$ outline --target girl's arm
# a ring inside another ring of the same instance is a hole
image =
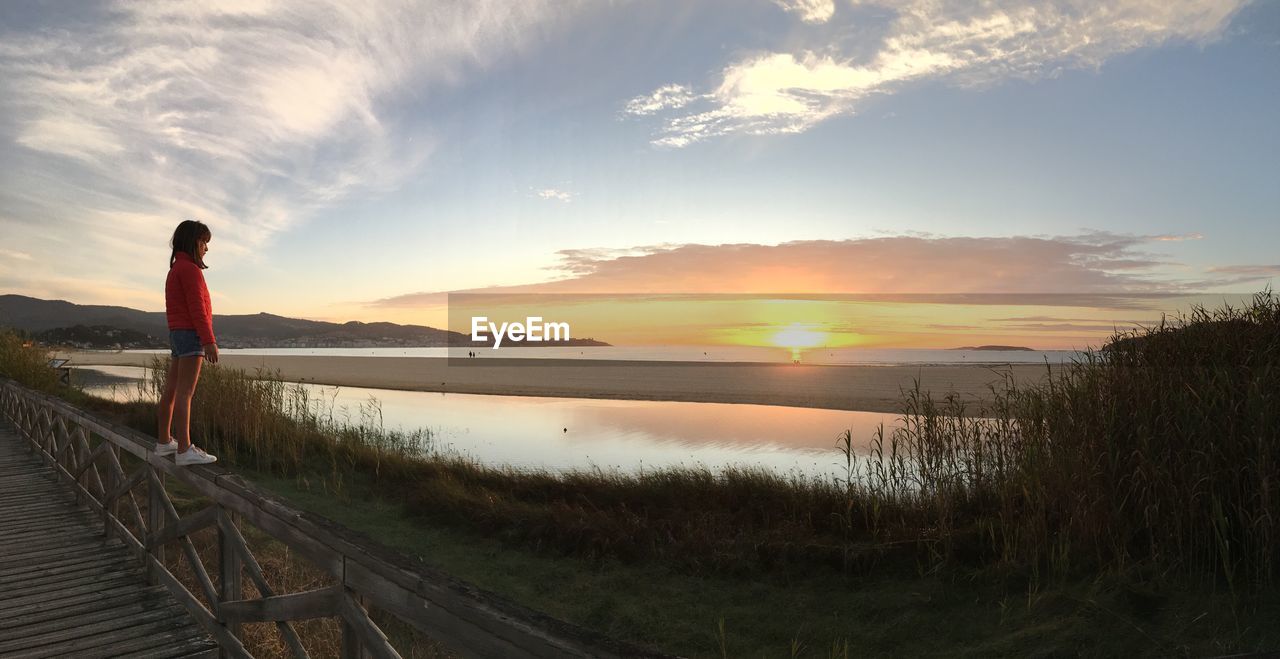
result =
[[[216,344],[216,338],[213,331],[211,307],[209,303],[209,296],[203,275],[198,268],[193,265],[190,269],[185,269],[187,274],[182,281],[191,321],[194,325],[201,344],[205,346]]]

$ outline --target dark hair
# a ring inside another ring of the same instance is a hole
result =
[[[208,227],[201,222],[193,220],[185,220],[180,223],[175,230],[170,243],[172,249],[169,267],[172,267],[179,252],[188,254],[202,270],[208,268],[196,254],[196,248],[200,240],[207,241],[211,239],[211,233]]]

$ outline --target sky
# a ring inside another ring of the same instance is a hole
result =
[[[1042,345],[1073,344],[1101,326],[1098,318],[1134,320],[1132,310],[1051,296],[1259,291],[1280,276],[1280,128],[1280,3],[1224,0],[1074,2],[901,0],[510,1],[346,2],[98,2],[17,0],[0,6],[0,292],[160,311],[172,229],[181,219],[199,219],[213,227],[206,274],[216,312],[443,325],[445,292],[601,293],[1046,294],[1041,303],[987,313],[931,306],[924,325],[989,328],[994,319],[1037,318],[1006,338]]]

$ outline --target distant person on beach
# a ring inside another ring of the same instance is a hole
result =
[[[180,466],[214,463],[218,459],[192,444],[190,437],[190,409],[203,361],[218,362],[218,350],[212,327],[212,313],[209,293],[202,272],[207,267],[203,260],[212,236],[209,228],[199,221],[185,220],[178,225],[172,236],[170,266],[165,287],[167,324],[170,331],[171,361],[165,383],[165,389],[158,405],[158,440],[155,450],[158,455],[176,455],[175,462]],[[170,434],[172,424],[177,426],[176,437]]]

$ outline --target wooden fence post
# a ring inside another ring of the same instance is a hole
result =
[[[218,528],[220,588],[219,599],[215,613],[220,619],[221,603],[231,601],[243,600],[241,561],[234,536],[226,531],[220,522]],[[218,506],[218,514],[227,525],[236,525],[236,514],[222,507]],[[228,632],[234,636],[239,637],[241,629],[241,623],[224,623]],[[221,656],[227,659],[236,656],[223,649]]]
[[[351,624],[344,618],[340,618],[342,635],[341,655],[342,659],[370,659],[371,653],[362,646],[358,634]],[[346,594],[350,595],[361,606],[367,607],[367,600],[350,589],[345,589]]]
[[[148,465],[150,472],[148,482],[148,504],[146,538],[147,545],[165,526],[165,517],[162,503],[165,474]],[[156,546],[148,550],[163,565],[165,550],[163,546]],[[154,584],[160,583],[157,576],[149,569],[148,574],[149,581]]]

